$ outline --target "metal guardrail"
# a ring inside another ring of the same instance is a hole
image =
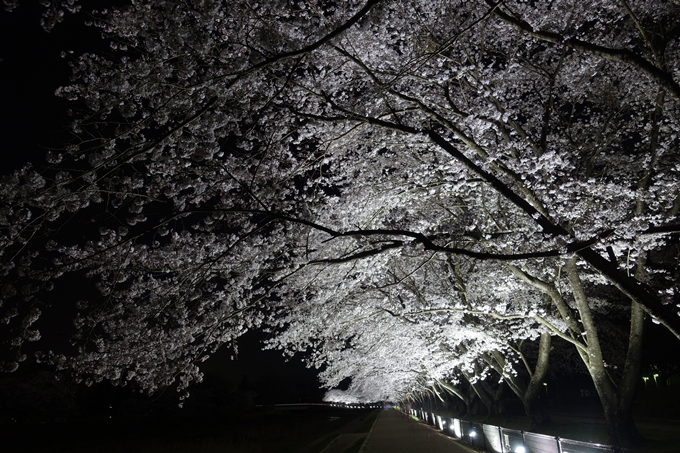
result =
[[[410,409],[410,414],[429,424],[434,426],[445,434],[461,440],[482,451],[489,453],[635,453],[634,450],[618,448],[607,445],[578,441],[484,424],[476,423],[455,418],[443,417],[434,413],[420,409]]]

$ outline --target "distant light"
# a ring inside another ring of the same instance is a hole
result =
[[[473,438],[476,437],[477,434],[476,431],[471,431],[469,435],[469,436]],[[516,452],[519,453],[525,453],[523,452]]]
[[[517,446],[514,451],[516,452],[514,453],[525,453],[526,451],[525,447],[521,445],[519,446]]]

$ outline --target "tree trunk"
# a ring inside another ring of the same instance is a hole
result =
[[[640,442],[642,438],[638,431],[632,418],[632,406],[636,388],[639,382],[639,378],[641,363],[645,313],[643,307],[639,304],[633,301],[631,304],[631,324],[627,354],[622,376],[618,388],[619,398],[616,417],[617,429],[621,436],[625,436],[626,445],[634,445]]]
[[[504,382],[520,400],[524,406],[525,412],[530,423],[530,428],[533,429],[550,421],[549,416],[539,404],[539,396],[543,386],[543,382],[548,370],[549,356],[551,345],[551,337],[549,333],[545,332],[541,334],[539,345],[539,351],[537,363],[534,372],[530,369],[529,365],[525,362],[530,378],[528,384],[522,379],[515,375],[506,373],[505,368],[506,359],[500,352],[494,351],[491,355],[485,354],[481,355],[483,360],[504,378]]]
[[[458,400],[453,403],[457,406],[461,406],[464,408],[456,414],[460,418],[465,418],[469,414],[470,408],[470,399],[459,389],[452,385],[442,382],[438,382],[441,387],[448,393],[455,396]]]
[[[622,398],[618,395],[607,375],[603,376],[596,370],[592,370],[591,375],[601,401],[608,429],[609,443],[615,446],[629,447],[634,445],[641,439],[632,417],[632,411],[630,406],[626,407],[621,405]]]
[[[474,376],[470,376],[467,372],[461,370],[462,374],[469,383],[474,395],[478,398],[475,399],[480,402],[484,406],[486,410],[486,414],[483,414],[487,416],[492,415],[492,409],[493,401],[491,396],[487,392],[478,380],[474,379]],[[474,410],[474,405],[470,408]],[[483,415],[478,413],[475,415]]]
[[[539,348],[537,364],[525,391],[522,399],[527,417],[530,423],[530,430],[550,422],[550,418],[540,403],[539,398],[548,369],[549,360],[549,356],[551,348],[551,335],[545,332],[540,335]]]
[[[636,383],[640,369],[642,338],[644,323],[644,312],[641,306],[633,301],[631,307],[631,323],[626,361],[621,379],[618,388],[612,380],[606,370],[599,342],[598,334],[576,266],[575,259],[570,259],[565,267],[567,274],[584,330],[587,347],[586,351],[578,350],[590,374],[600,399],[608,426],[609,440],[612,445],[628,447],[633,445],[639,441],[640,437],[632,417],[632,402],[634,395]]]

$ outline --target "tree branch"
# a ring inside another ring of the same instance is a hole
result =
[[[653,79],[669,93],[676,101],[680,102],[680,86],[669,73],[657,67],[642,57],[627,49],[614,49],[590,43],[574,38],[566,38],[560,34],[546,31],[535,31],[531,25],[520,19],[503,12],[497,3],[492,0],[485,0],[486,4],[495,9],[494,13],[502,20],[518,28],[527,34],[537,39],[559,45],[564,45],[578,51],[601,57],[607,60],[621,62],[636,68]]]

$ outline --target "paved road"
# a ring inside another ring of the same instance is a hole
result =
[[[404,417],[396,410],[387,410],[380,413],[368,440],[364,453],[469,453],[473,451],[462,446],[452,439],[443,435],[432,428],[408,417]]]
[[[359,437],[365,437],[368,433],[358,433],[364,425],[366,414],[361,417],[357,417],[346,424],[341,426],[333,432],[327,433],[322,437],[315,440],[303,448],[299,449],[296,453],[318,453],[321,451],[324,453],[342,453],[353,445],[357,441]],[[334,440],[324,447],[323,442],[328,442],[329,437]]]
[[[327,447],[323,449],[320,453],[343,453],[347,450],[351,448],[358,442],[360,442],[364,440],[367,434],[365,433],[344,433],[335,438]]]

